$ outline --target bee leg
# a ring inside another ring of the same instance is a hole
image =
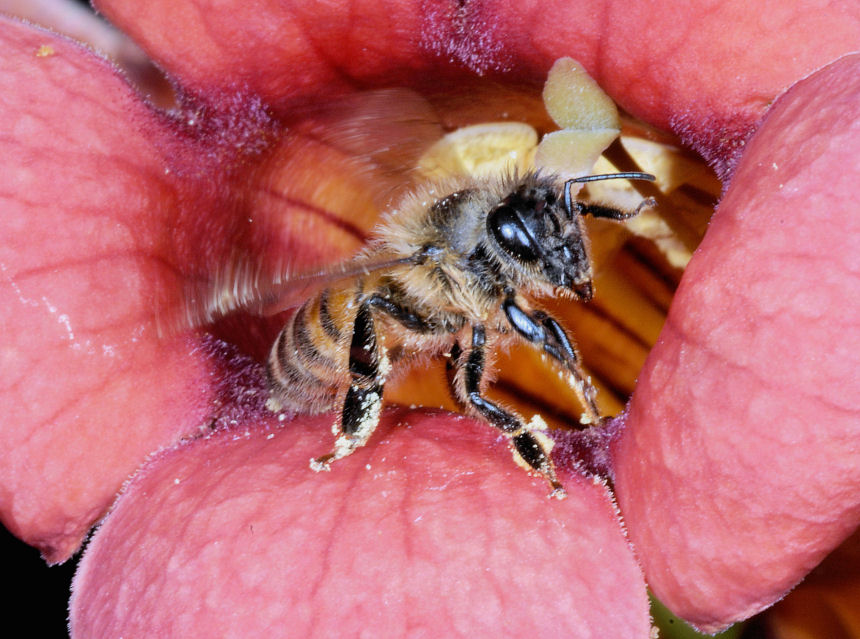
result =
[[[512,447],[518,456],[530,467],[548,480],[553,490],[551,495],[560,498],[566,497],[566,492],[556,476],[554,466],[551,460],[547,442],[529,429],[520,418],[487,399],[481,394],[480,387],[485,368],[485,348],[486,338],[484,326],[472,325],[472,344],[467,353],[462,353],[454,363],[462,372],[462,387],[463,401],[467,403],[493,426],[510,438]]]
[[[373,316],[370,305],[365,302],[360,306],[355,319],[349,355],[349,371],[352,379],[344,401],[340,422],[334,427],[337,437],[333,451],[327,455],[311,460],[311,468],[317,471],[328,470],[331,462],[347,456],[366,443],[378,424],[381,411],[384,383],[388,365],[384,350],[379,347],[374,326]]]
[[[445,364],[447,373],[451,375],[455,374],[463,352],[458,342],[455,340],[451,347]]]
[[[584,413],[580,421],[586,424],[600,424],[602,420],[595,401],[595,390],[588,377],[583,373],[576,350],[561,325],[552,317],[541,311],[529,313],[524,311],[511,296],[503,304],[503,310],[510,324],[518,334],[550,356],[564,368],[570,376],[568,383],[577,395],[583,405]]]
[[[410,309],[391,300],[379,294],[375,294],[368,299],[368,303],[375,309],[384,312],[405,327],[415,332],[424,334],[433,332],[439,329],[426,319]]]

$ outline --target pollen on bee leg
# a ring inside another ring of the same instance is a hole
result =
[[[380,380],[384,381],[388,376],[392,370],[392,366],[388,354],[388,349],[384,346],[380,345],[378,350],[379,354],[378,371],[378,376]]]
[[[543,418],[536,413],[522,430],[531,435],[540,448],[545,461],[544,468],[540,469],[533,466],[521,455],[516,446],[512,445],[512,456],[515,463],[531,475],[537,477],[541,477],[549,482],[553,488],[548,497],[561,500],[567,497],[567,492],[556,477],[553,465],[550,458],[550,454],[555,444],[554,440],[547,435],[548,426]]]
[[[526,426],[526,429],[533,433],[537,437],[543,436],[547,441],[541,441],[547,451],[549,453],[554,445],[554,441],[545,436],[544,434],[549,428],[547,424],[540,414],[534,414]]]
[[[544,433],[549,428],[545,421],[539,414],[535,414],[526,425],[524,430],[528,431],[533,435],[548,456],[556,443]],[[516,464],[525,470],[530,474],[535,475],[539,474],[521,455],[513,445],[511,448],[512,456]]]
[[[548,459],[555,445],[555,441],[546,434],[548,427],[546,423],[540,415],[535,415],[529,423],[528,422],[527,428],[539,443]]]
[[[272,395],[270,395],[265,404],[266,409],[273,413],[280,413],[283,411],[283,407],[281,403]]]
[[[332,455],[327,455],[317,458],[311,458],[309,465],[310,469],[316,472],[330,472],[330,462],[332,459]]]
[[[572,373],[565,374],[565,380],[569,387],[571,387],[580,399],[584,401],[588,401],[593,388],[590,377],[583,379],[579,379]],[[588,411],[583,411],[580,416],[579,423],[583,425],[593,425],[594,421],[591,415]]]
[[[317,458],[312,458],[309,463],[310,469],[316,472],[331,471],[330,463],[350,455],[357,449],[365,445],[378,424],[381,412],[382,402],[382,394],[374,392],[370,392],[364,397],[361,407],[362,418],[355,432],[351,434],[342,433],[338,423],[334,424],[332,429],[337,438],[331,453]]]

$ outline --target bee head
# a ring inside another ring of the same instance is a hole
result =
[[[571,196],[572,184],[614,179],[655,181],[654,175],[638,172],[617,173],[585,176],[567,180],[563,187],[563,200],[558,197],[554,180],[533,175],[528,178],[494,208],[487,217],[487,230],[503,260],[527,281],[573,292],[580,299],[587,301],[593,296],[591,261],[588,252],[587,236],[582,217],[586,213],[595,217],[622,220],[635,216],[643,207],[656,205],[654,198],[645,199],[635,211],[628,213],[611,207],[574,201]]]
[[[527,182],[503,199],[487,216],[487,232],[504,261],[528,281],[534,284],[544,284],[552,288],[572,291],[579,299],[588,300],[592,298],[592,272],[584,226],[580,215],[572,213],[570,208],[560,199],[553,183],[539,179],[537,183]]]

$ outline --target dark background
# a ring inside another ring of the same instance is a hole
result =
[[[48,567],[37,550],[21,542],[0,525],[0,564],[5,585],[3,599],[3,626],[8,629],[18,628],[18,635],[48,639],[68,637],[67,624],[67,608],[71,582],[77,563],[77,557],[61,565]]]

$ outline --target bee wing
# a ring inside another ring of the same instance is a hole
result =
[[[419,93],[404,89],[388,89],[364,92],[296,107],[282,115],[284,138],[297,141],[286,156],[290,162],[303,162],[302,149],[323,146],[335,150],[342,161],[323,170],[290,164],[278,174],[288,183],[289,190],[281,189],[286,196],[365,231],[373,225],[379,214],[389,208],[393,200],[411,187],[417,171],[418,159],[444,132],[434,109]],[[284,222],[282,210],[273,205],[255,210],[253,224],[238,220],[224,234],[232,238],[232,248],[224,252],[201,234],[198,262],[192,262],[184,272],[194,280],[159,291],[154,302],[156,327],[160,335],[173,334],[208,324],[225,315],[242,310],[258,314],[271,314],[296,306],[326,284],[401,263],[387,258],[377,264],[363,260],[349,261],[338,267],[308,272],[273,263],[271,255],[295,253],[290,241],[302,245],[301,220],[294,226]],[[372,216],[350,210],[351,188],[358,188],[376,210]],[[341,188],[344,177],[349,178],[348,188]],[[319,158],[311,152],[307,157]]]
[[[285,275],[270,285],[270,290],[262,295],[259,302],[255,302],[259,315],[270,316],[294,308],[325,288],[343,282],[415,262],[412,257],[387,258],[372,259],[361,257],[329,268],[290,275]]]
[[[174,334],[180,331],[205,326],[233,313],[242,311],[261,316],[270,316],[299,306],[321,290],[338,283],[413,262],[411,257],[371,259],[360,257],[332,267],[302,272],[292,272],[287,268],[277,269],[278,275],[272,276],[272,270],[262,268],[256,263],[245,261],[236,262],[220,270],[211,281],[189,283],[186,287],[182,310],[178,317],[172,318],[159,317],[158,328],[160,334]]]
[[[436,112],[429,102],[416,92],[405,89],[383,89],[357,93],[333,100],[325,105],[316,104],[293,110],[288,121],[290,129],[302,137],[318,141],[355,159],[355,172],[366,176],[365,185],[372,193],[374,201],[380,209],[384,209],[404,190],[408,188],[418,166],[418,160],[425,151],[445,134]]]

